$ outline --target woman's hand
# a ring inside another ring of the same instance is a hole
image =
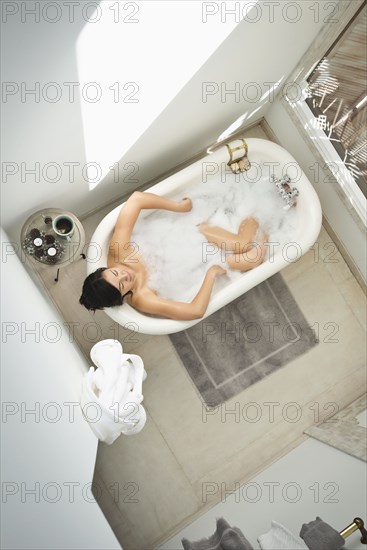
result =
[[[226,270],[219,265],[214,265],[209,268],[206,274],[203,282],[196,296],[190,303],[184,302],[177,302],[162,298],[156,295],[152,292],[144,293],[140,298],[136,298],[134,306],[138,309],[143,312],[159,315],[178,320],[188,320],[199,319],[203,317],[207,309],[211,294],[216,278],[221,275],[226,274]]]
[[[178,202],[178,207],[177,212],[187,212],[191,211],[193,206],[192,203],[191,199],[187,197],[185,197]]]
[[[214,265],[210,267],[207,273],[214,277],[215,278],[225,274],[227,274],[227,273],[226,269],[225,269],[219,265]]]

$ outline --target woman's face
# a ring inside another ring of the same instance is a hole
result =
[[[102,274],[102,276],[106,281],[119,290],[122,295],[126,294],[128,291],[132,290],[135,282],[135,272],[127,268],[123,265],[119,264],[110,268],[105,269]]]

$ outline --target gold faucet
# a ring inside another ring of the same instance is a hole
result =
[[[242,144],[238,146],[231,148],[230,144],[226,144],[229,153],[230,159],[227,165],[229,166],[233,173],[238,173],[243,172],[249,170],[251,166],[251,164],[247,156],[248,150],[248,146],[245,139],[241,138]],[[237,159],[233,160],[233,153],[241,149],[245,150],[243,156]]]
[[[367,531],[364,526],[364,523],[362,519],[358,517],[357,517],[355,518],[354,518],[353,522],[340,532],[340,535],[345,539],[358,529],[360,530],[362,536],[360,540],[363,544],[367,544]]]

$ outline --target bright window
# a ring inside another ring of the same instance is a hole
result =
[[[317,120],[317,125],[327,137],[364,196],[367,197],[367,129],[366,124],[367,102],[367,79],[366,56],[367,46],[366,42],[367,30],[366,22],[367,10],[365,5],[360,8],[339,37],[332,45],[306,79],[307,87],[307,96],[305,101]]]
[[[90,22],[86,24],[78,38],[76,47],[82,120],[84,132],[85,151],[87,162],[96,164],[98,177],[89,183],[92,190],[112,169],[115,175],[116,165],[121,159],[240,22],[242,17],[254,8],[258,0],[245,0],[234,3],[235,13],[226,15],[226,2],[190,2],[179,0],[173,2],[156,0],[122,2],[114,0],[104,0],[99,3],[91,2],[90,6],[97,5],[95,13],[90,12]],[[131,174],[131,161],[125,174],[121,169],[121,175]],[[191,124],[200,124],[194,119]],[[170,136],[163,136],[166,141]],[[129,159],[136,163],[137,159]]]

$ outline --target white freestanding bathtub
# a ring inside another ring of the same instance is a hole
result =
[[[312,185],[290,153],[280,146],[270,141],[256,138],[246,138],[249,163],[265,163],[270,174],[274,174],[278,179],[287,174],[291,177],[291,187],[296,187],[300,193],[297,199],[297,212],[298,226],[286,250],[275,250],[260,266],[242,274],[240,278],[232,282],[212,295],[206,313],[202,319],[188,321],[159,318],[139,312],[126,303],[120,306],[111,307],[104,310],[112,319],[127,329],[148,334],[168,334],[181,331],[199,322],[276,273],[307,252],[315,242],[320,232],[322,221],[322,212],[318,197]],[[228,162],[236,158],[236,153],[230,156],[229,148],[225,145],[148,189],[147,191],[163,196],[171,196],[182,192],[182,197],[187,196],[184,189],[196,181],[206,181],[220,171],[228,174]],[[124,202],[108,214],[99,224],[92,237],[90,245],[100,253],[90,259],[87,253],[87,271],[89,275],[98,268],[107,266],[108,248],[117,218]],[[232,148],[239,144],[238,140],[227,143]]]

